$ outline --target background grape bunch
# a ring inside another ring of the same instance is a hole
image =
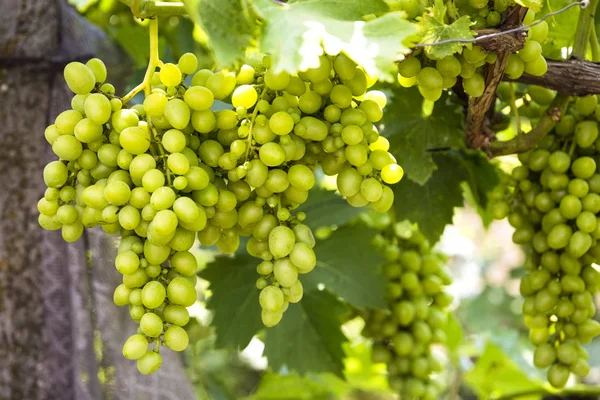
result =
[[[288,305],[301,300],[304,291],[298,276],[315,268],[314,238],[310,228],[302,223],[306,215],[292,211],[306,200],[315,182],[314,168],[321,166],[326,175],[337,175],[338,190],[355,207],[370,206],[381,213],[392,207],[394,195],[386,183],[397,183],[404,173],[387,151],[390,145],[373,124],[381,119],[386,100],[383,92],[366,90],[375,81],[345,55],[321,56],[319,66],[296,75],[270,70],[270,59],[267,55],[256,68],[244,64],[238,72],[197,70],[197,59],[191,52],[182,56],[177,65],[160,63],[160,70],[153,73],[144,101],[127,109],[110,84],[104,84],[108,72],[99,59],[90,60],[86,65],[76,62],[67,65],[64,74],[69,88],[75,93],[71,109],[60,114],[44,134],[59,159],[46,165],[43,175],[48,189],[38,204],[40,226],[50,230],[61,229],[64,240],[71,242],[79,239],[85,228],[100,225],[105,232],[122,236],[115,264],[124,281],[114,291],[114,302],[119,306],[129,305],[131,318],[140,324],[138,332],[129,338],[122,349],[124,357],[137,361],[139,372],[149,375],[161,365],[160,344],[179,352],[187,347],[189,339],[183,327],[190,320],[187,308],[197,300],[195,289],[197,262],[190,250],[197,239],[204,246],[216,245],[222,253],[234,253],[240,245],[240,236],[248,236],[246,247],[248,253],[263,260],[257,267],[263,323],[268,327],[277,325]],[[229,101],[233,107],[224,104],[220,112],[211,110],[216,101]]]
[[[431,101],[437,101],[441,96],[444,89],[454,88],[460,77],[462,88],[467,95],[475,98],[482,95],[486,86],[485,79],[486,65],[495,63],[498,56],[493,52],[488,53],[480,46],[473,44],[462,48],[461,53],[437,59],[427,49],[414,51],[412,55],[400,62],[398,66],[398,82],[404,87],[417,86],[419,91],[424,98]],[[548,24],[543,21],[528,29],[524,47],[516,53],[509,55],[508,62],[505,72],[506,76],[511,79],[517,79],[525,73],[535,76],[543,76],[547,70],[547,63],[542,54],[542,45],[546,40],[548,33]],[[465,11],[467,15],[476,15],[474,29],[496,27],[501,21],[501,14],[505,12],[510,5],[506,1],[500,2],[494,2],[494,8],[489,10],[487,1],[469,0],[469,6]],[[529,9],[523,21],[523,25],[529,25],[535,20],[535,13]]]
[[[534,355],[534,364],[540,368],[548,368],[548,380],[556,388],[564,387],[571,373],[583,378],[589,373],[588,354],[581,344],[589,342],[600,333],[600,323],[592,319],[597,311],[592,298],[600,289],[600,272],[591,265],[600,262],[600,176],[597,165],[600,142],[598,138],[598,102],[596,96],[579,98],[558,123],[553,131],[543,139],[537,147],[518,156],[523,165],[515,168],[510,177],[505,177],[505,185],[497,187],[492,195],[491,213],[497,220],[508,216],[508,220],[515,229],[513,242],[525,246],[527,253],[525,267],[527,271],[521,282],[520,291],[524,297],[523,312],[525,323],[530,330],[530,339],[537,346]]]
[[[441,255],[433,251],[428,241],[417,228],[406,221],[388,226],[375,237],[376,244],[387,260],[383,267],[383,274],[387,280],[385,291],[388,307],[384,310],[370,310],[362,313],[366,323],[362,334],[374,340],[373,351],[373,362],[387,364],[389,386],[403,398],[417,398],[425,400],[437,400],[441,388],[430,378],[433,374],[441,372],[443,368],[442,363],[431,350],[431,345],[435,343],[444,343],[446,339],[444,330],[447,319],[447,307],[452,303],[453,297],[444,291],[444,287],[451,284],[452,279]]]

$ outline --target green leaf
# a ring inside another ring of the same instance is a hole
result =
[[[264,20],[260,42],[261,51],[272,55],[274,71],[284,70],[293,73],[318,66],[318,58],[322,53],[322,45],[328,53],[334,54],[342,51],[365,68],[366,72],[383,80],[391,81],[395,79],[396,71],[395,62],[401,54],[407,54],[417,32],[417,26],[403,18],[403,13],[398,12],[388,13],[381,17],[365,22],[363,16],[373,14],[381,14],[388,11],[388,6],[381,0],[310,0],[288,4],[279,4],[270,0],[256,0],[255,5],[259,14]]]
[[[405,219],[415,223],[432,244],[436,243],[443,232],[446,225],[452,222],[455,207],[463,206],[463,196],[460,184],[465,178],[465,172],[461,165],[447,155],[441,154],[436,154],[433,159],[438,167],[429,180],[422,186],[408,179],[404,179],[393,187],[395,196],[394,207],[397,220],[401,221]]]
[[[347,384],[336,377],[328,374],[310,375],[303,377],[296,374],[284,375],[266,373],[260,380],[260,384],[257,390],[248,400],[327,400],[334,398],[339,398],[348,392],[349,388]]]
[[[112,33],[112,35],[122,48],[130,55],[137,66],[140,67],[147,65],[149,56],[149,48],[148,44],[149,40],[148,30],[136,24],[124,24],[117,27]]]
[[[187,10],[193,21],[199,25],[206,33],[209,39],[209,44],[213,51],[218,64],[222,66],[233,66],[243,59],[246,50],[252,43],[256,27],[255,18],[252,14],[246,0],[184,0]]]
[[[544,54],[552,55],[554,59],[561,59],[561,48],[572,46],[580,11],[580,7],[572,7],[566,11],[552,16],[546,20],[549,28],[547,40],[543,45],[543,50]],[[544,2],[544,6],[539,14],[544,15],[562,8],[573,2],[569,0],[548,0]]]
[[[446,336],[447,338],[445,344],[449,351],[455,351],[462,344],[464,336],[462,327],[459,321],[453,313],[449,313],[448,318],[445,329]]]
[[[472,23],[469,17],[465,15],[450,24],[445,23],[445,17],[447,12],[447,8],[442,0],[436,0],[429,14],[424,15],[422,19],[423,29],[424,34],[421,40],[423,44],[438,42],[450,39],[470,39],[475,36],[471,28]],[[464,43],[453,42],[439,45],[425,47],[425,52],[430,59],[439,59],[460,52],[465,45]]]
[[[313,229],[313,230],[323,226],[333,226],[331,225],[343,226],[364,211],[364,209],[351,206],[340,196],[333,191],[322,189],[317,187],[311,190],[307,201],[298,207],[294,212],[305,212],[307,217],[304,223]]]
[[[474,367],[464,375],[465,382],[482,398],[498,397],[502,395],[508,396],[513,393],[520,393],[543,388],[542,381],[534,378],[540,373],[532,370],[533,366],[527,367],[526,364],[516,362],[507,354],[506,349],[519,358],[523,358],[522,353],[526,350],[517,346],[518,333],[504,333],[505,338],[500,341],[492,340],[487,342],[485,349]],[[540,394],[529,396],[520,396],[519,399],[538,400]]]
[[[217,337],[216,343],[218,347],[225,347],[242,349],[246,347],[256,332],[263,328],[260,315],[261,311],[258,299],[259,292],[255,285],[258,275],[256,271],[257,259],[248,255],[236,255],[235,258],[224,256],[218,257],[198,275],[209,282],[212,295],[208,301],[207,307],[215,312],[212,324],[215,328]]]
[[[390,150],[404,169],[407,177],[420,185],[424,184],[431,176],[436,167],[432,157],[432,152],[426,150],[449,147],[464,147],[464,125],[461,107],[453,103],[449,95],[445,94],[436,102],[430,115],[425,115],[422,110],[423,100],[416,87],[408,88],[397,88],[390,93],[390,97],[383,120],[384,127],[382,134],[390,140]]]
[[[385,279],[378,272],[378,265],[384,261],[370,242],[377,231],[357,224],[357,225],[343,227],[334,232],[329,238],[323,241],[318,241],[315,250],[317,261],[316,268],[308,274],[302,276],[302,281],[307,290],[317,288],[318,284],[322,283],[331,291],[343,298],[348,302],[356,307],[362,308],[366,307],[379,308],[385,307],[385,302],[383,296],[385,284]]]
[[[488,210],[488,196],[495,186],[500,183],[500,170],[496,164],[491,162],[483,152],[464,149],[459,151],[451,151],[447,154],[454,158],[457,162],[461,164],[465,171],[465,198],[478,212],[482,219],[484,226],[489,226],[493,219]]]
[[[530,8],[531,9],[535,12],[539,12],[541,8],[543,3],[542,0],[515,0],[516,3],[526,8]]]
[[[342,344],[347,341],[341,330],[341,321],[345,312],[345,306],[335,296],[326,291],[310,291],[305,293],[303,298],[299,303],[290,305],[281,322],[273,328],[268,329],[265,344],[265,354],[269,361],[270,366],[276,371],[286,367],[301,374],[320,372],[331,372],[342,377],[344,354]]]

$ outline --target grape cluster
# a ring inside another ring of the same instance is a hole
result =
[[[481,47],[477,45],[463,48],[461,54],[451,55],[438,59],[432,59],[430,54],[424,51],[417,51],[399,63],[398,68],[398,80],[402,87],[417,86],[419,91],[424,98],[431,101],[437,101],[441,96],[444,89],[452,89],[460,76],[464,92],[471,97],[478,97],[482,95],[485,89],[485,64],[495,64],[497,57],[496,53],[488,53]],[[547,63],[542,54],[541,44],[545,41],[548,33],[548,24],[543,21],[528,30],[528,36],[523,48],[516,53],[509,55],[508,63],[505,72],[510,79],[517,79],[525,72],[531,75],[538,76],[544,75],[547,70]],[[487,9],[488,1],[470,0],[469,5],[478,11],[479,16],[485,19],[479,21],[479,25],[486,26],[495,26],[499,24],[502,12],[506,11],[507,5],[502,2],[494,5],[495,10]],[[529,9],[524,20],[525,25],[531,24],[535,17],[535,13]]]
[[[444,343],[446,339],[444,330],[447,319],[447,307],[452,303],[452,296],[444,291],[444,287],[450,284],[452,280],[441,256],[433,251],[427,240],[416,228],[406,229],[406,224],[402,223],[389,228],[376,237],[376,243],[388,260],[383,267],[383,273],[387,281],[385,292],[388,307],[384,310],[370,310],[363,314],[365,321],[364,335],[373,339],[373,361],[387,364],[389,383],[392,389],[400,394],[402,398],[433,400],[438,398],[440,387],[431,379],[431,375],[441,371],[443,366],[431,351],[431,343]]]
[[[564,387],[571,373],[582,378],[589,373],[588,355],[580,343],[587,343],[600,333],[600,323],[592,319],[597,311],[592,297],[600,291],[600,273],[591,265],[600,262],[600,176],[597,166],[600,143],[598,132],[598,102],[595,95],[579,99],[560,120],[553,131],[532,150],[519,156],[522,165],[515,168],[507,184],[510,190],[498,186],[492,193],[491,213],[497,219],[506,217],[515,230],[513,237],[515,243],[525,246],[527,257],[525,263],[526,274],[521,281],[520,291],[524,297],[523,312],[525,324],[530,330],[530,340],[537,346],[534,355],[534,364],[540,368],[548,368],[548,381],[556,388]]]
[[[140,373],[151,373],[160,367],[159,344],[181,352],[189,342],[183,327],[189,318],[186,308],[195,302],[196,259],[190,251],[196,239],[204,246],[216,245],[223,253],[234,253],[240,245],[240,236],[249,236],[246,246],[248,253],[263,260],[258,267],[262,320],[267,327],[279,323],[288,304],[300,301],[304,290],[297,274],[308,273],[315,267],[314,238],[310,228],[302,223],[306,216],[292,211],[307,200],[310,189],[315,185],[314,169],[320,165],[326,175],[336,175],[340,193],[355,207],[368,205],[382,213],[392,206],[394,194],[386,184],[397,183],[404,172],[387,151],[390,145],[373,124],[379,121],[387,99],[381,91],[366,91],[375,81],[366,75],[364,70],[344,55],[322,55],[319,66],[295,75],[270,69],[270,57],[266,56],[258,66],[243,65],[238,72],[198,70],[194,54],[184,54],[177,64],[161,63],[146,86],[144,103],[127,108],[110,84],[104,84],[107,70],[99,59],[90,60],[86,65],[75,62],[66,66],[64,73],[68,85],[75,94],[71,109],[60,114],[44,134],[59,159],[48,164],[43,173],[48,189],[38,205],[40,226],[52,230],[61,229],[65,241],[77,241],[86,227],[101,226],[104,231],[122,235],[115,264],[124,281],[114,292],[114,302],[120,306],[129,305],[131,316],[141,327],[124,345],[124,357],[137,360]],[[217,100],[227,107],[216,112],[212,109]],[[147,350],[152,342],[157,343],[154,351]]]

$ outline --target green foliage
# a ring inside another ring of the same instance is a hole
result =
[[[467,16],[463,16],[450,24],[446,24],[447,7],[442,0],[436,0],[429,13],[424,15],[422,21],[424,33],[420,43],[431,43],[451,39],[470,39],[474,37],[473,31],[471,29],[471,19]],[[448,43],[446,44],[426,47],[425,50],[427,56],[433,59],[439,59],[460,52],[465,44],[457,43]]]
[[[224,66],[231,66],[239,63],[242,59],[254,36],[256,21],[250,11],[246,0],[185,0],[184,2],[193,20],[202,27],[209,37],[211,46],[217,63]]]
[[[283,6],[270,0],[256,0],[257,11],[265,20],[260,37],[260,49],[264,52],[272,55],[274,69],[292,72],[303,69],[315,67],[318,63],[318,58],[322,53],[321,43],[326,51],[336,49],[344,51],[353,59],[361,64],[369,74],[391,82],[395,75],[395,61],[398,55],[409,51],[408,46],[417,30],[415,25],[403,19],[400,13],[391,13],[373,20],[362,22],[363,16],[387,11],[387,6],[382,0],[310,0]],[[284,39],[281,32],[285,32]]]
[[[408,179],[404,179],[394,187],[395,198],[394,209],[398,220],[406,219],[417,223],[421,231],[431,243],[436,243],[443,232],[446,225],[452,222],[452,218],[454,214],[454,208],[462,206],[463,202],[463,196],[460,184],[464,179],[464,169],[451,158],[442,154],[437,154],[433,158],[438,167],[429,180],[422,186]]]
[[[434,104],[433,109],[429,115],[424,113],[422,98],[416,88],[405,89],[399,88],[392,91],[390,103],[386,107],[383,124],[384,128],[382,134],[390,140],[390,151],[394,154],[405,171],[406,177],[403,182],[409,179],[420,185],[425,184],[436,168],[436,164],[433,159],[433,153],[427,150],[450,147],[459,148],[464,147],[464,126],[461,107],[446,95]]]
[[[260,318],[260,306],[258,302],[259,291],[256,289],[255,282],[257,278],[256,267],[256,262],[250,255],[239,255],[234,258],[226,256],[219,257],[200,273],[200,277],[209,281],[211,286],[212,295],[207,304],[208,308],[214,311],[213,325],[217,334],[217,346],[221,347],[242,348],[246,347],[256,332],[263,327]]]
[[[517,4],[521,5],[523,7],[529,8],[536,12],[539,12],[544,3],[542,0],[515,0]]]
[[[543,389],[542,382],[536,378],[536,372],[533,368],[523,357],[524,348],[519,343],[517,332],[513,332],[491,338],[487,342],[483,351],[474,368],[465,374],[464,379],[475,392],[483,398],[488,398],[492,395],[498,396]],[[533,393],[531,399],[537,399],[540,395]]]
[[[340,226],[344,225],[364,211],[364,209],[350,206],[344,199],[333,191],[322,189],[318,187],[311,190],[307,201],[301,205],[295,210],[298,212],[305,212],[308,218],[303,222],[313,230],[325,226],[331,226],[335,225]]]
[[[276,370],[286,367],[302,374],[310,372],[332,372],[342,377],[343,365],[342,360],[344,356],[342,344],[347,340],[341,330],[341,324],[346,311],[343,303],[328,291],[307,291],[299,304],[291,304],[282,321],[276,326],[268,330],[265,346],[265,354],[269,360],[271,367]]]
[[[377,253],[371,241],[377,231],[358,225],[339,228],[330,238],[318,242],[315,251],[317,258],[317,266],[311,273],[302,277],[302,281],[306,288],[316,288],[318,284],[322,283],[331,291],[337,294],[356,307],[367,307],[376,308],[385,306],[383,297],[385,281],[378,271],[379,264],[383,262],[383,258]]]

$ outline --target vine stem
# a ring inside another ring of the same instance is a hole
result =
[[[127,104],[136,94],[143,90],[147,96],[151,93],[151,82],[153,74],[160,63],[158,45],[158,19],[153,19],[149,21],[149,33],[150,51],[149,62],[143,81],[122,98],[123,104]]]
[[[521,392],[513,393],[497,397],[493,397],[492,400],[506,400],[517,399],[528,396],[533,396],[538,395],[542,396],[547,395],[558,395],[556,394],[565,395],[594,396],[600,396],[600,387],[594,387],[576,388],[566,389],[556,392],[552,391],[542,388],[538,389],[534,389]]]

